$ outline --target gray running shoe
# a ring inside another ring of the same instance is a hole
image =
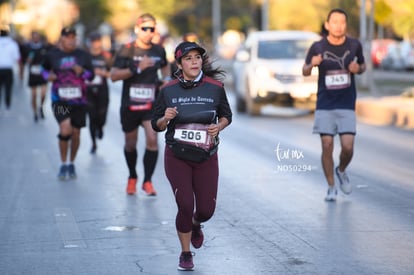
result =
[[[336,167],[335,170],[337,176],[339,180],[339,186],[341,190],[343,193],[348,195],[349,194],[352,192],[352,187],[350,183],[349,179],[345,171],[340,173],[339,168],[340,167]]]
[[[337,188],[334,186],[329,186],[326,197],[325,196],[325,201],[336,201],[337,192]]]

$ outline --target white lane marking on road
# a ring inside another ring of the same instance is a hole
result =
[[[72,212],[70,208],[56,208],[54,211],[55,220],[58,228],[65,248],[86,248],[87,246],[82,237],[74,217]]]

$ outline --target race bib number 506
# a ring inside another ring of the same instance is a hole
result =
[[[207,130],[209,125],[193,123],[189,123],[191,124],[186,124],[176,125],[175,129],[174,138],[178,141],[193,145],[197,147],[200,147],[206,150],[209,150],[211,146],[211,136],[209,136]]]
[[[205,130],[192,130],[180,129],[176,129],[174,137],[179,140],[188,142],[192,142],[204,143],[206,140],[207,134]]]

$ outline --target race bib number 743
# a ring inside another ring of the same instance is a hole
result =
[[[329,90],[333,90],[346,88],[350,86],[350,75],[348,71],[344,70],[334,70],[330,71],[327,71],[325,78],[325,84],[327,89]]]

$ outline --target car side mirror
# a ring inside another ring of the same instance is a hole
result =
[[[250,57],[250,55],[248,51],[246,50],[241,50],[237,52],[235,58],[236,60],[241,62],[245,62],[249,61]]]

